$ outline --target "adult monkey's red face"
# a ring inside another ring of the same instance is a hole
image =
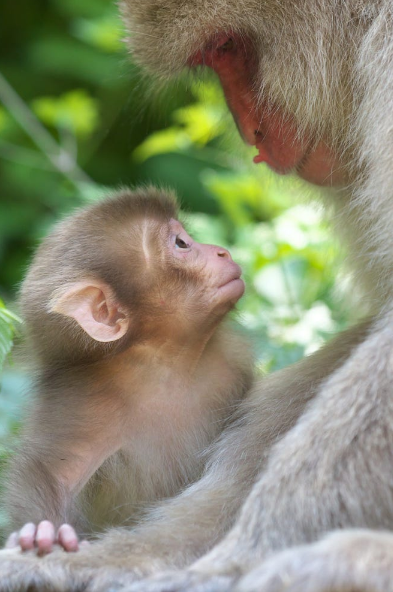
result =
[[[190,66],[204,65],[212,68],[218,75],[229,107],[242,137],[247,143],[256,147],[259,153],[253,159],[255,163],[265,162],[277,173],[284,174],[295,171],[306,180],[319,185],[339,184],[343,179],[336,155],[323,139],[318,140],[306,131],[299,133],[299,129],[291,114],[284,109],[268,100],[258,100],[256,88],[258,65],[250,42],[236,34],[230,33],[214,36],[204,49],[194,54],[189,61]]]
[[[202,66],[212,68],[218,75],[229,106],[243,139],[258,150],[254,163],[265,162],[274,170],[282,174],[295,171],[303,178],[318,185],[341,185],[349,181],[348,168],[353,149],[353,132],[349,131],[354,112],[353,89],[355,84],[353,74],[356,48],[369,23],[360,21],[355,12],[356,0],[340,3],[326,0],[196,0],[123,0],[123,13],[130,32],[130,46],[136,60],[152,71],[164,76],[175,74],[184,67],[195,69]]]

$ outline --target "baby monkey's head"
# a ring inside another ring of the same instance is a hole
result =
[[[21,289],[21,306],[28,333],[39,359],[56,363],[84,363],[125,350],[135,344],[148,341],[177,341],[182,344],[207,337],[244,293],[244,284],[240,277],[241,270],[225,248],[195,242],[188,234],[179,220],[176,200],[173,194],[152,188],[144,188],[133,191],[125,189],[99,202],[78,211],[58,224],[38,249]]]

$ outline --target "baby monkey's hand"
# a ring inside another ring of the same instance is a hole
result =
[[[14,548],[19,546],[24,551],[35,549],[37,550],[38,555],[44,555],[52,552],[57,545],[68,552],[73,552],[78,551],[80,546],[88,545],[88,541],[80,541],[74,528],[68,524],[61,525],[57,531],[54,526],[50,521],[44,520],[37,525],[33,523],[27,523],[18,531],[12,533],[9,537],[6,543],[6,548]]]

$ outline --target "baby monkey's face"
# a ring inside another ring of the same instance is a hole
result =
[[[148,212],[139,213],[124,220],[119,215],[112,225],[106,220],[105,233],[96,232],[99,240],[91,233],[89,240],[83,240],[79,246],[66,235],[64,245],[72,243],[74,249],[83,254],[83,261],[89,261],[89,270],[53,290],[45,312],[56,322],[60,333],[65,316],[72,319],[96,342],[113,343],[128,335],[131,340],[145,341],[149,339],[165,341],[197,338],[202,341],[233,307],[244,293],[245,286],[241,276],[241,269],[225,248],[197,242],[191,238],[181,223],[174,218],[158,216]],[[75,342],[83,338],[75,330]],[[77,217],[71,217],[68,224],[69,229]],[[133,204],[134,196],[130,194],[129,203]],[[109,207],[117,202],[107,201]],[[81,223],[88,223],[85,215]],[[100,219],[105,219],[99,210]]]
[[[174,267],[182,269],[194,279],[195,293],[199,292],[198,297],[202,299],[207,312],[212,312],[225,314],[240,298],[244,292],[245,286],[241,276],[242,271],[239,265],[234,262],[228,250],[222,247],[196,242],[187,232],[179,221],[172,219],[169,224],[168,251]]]

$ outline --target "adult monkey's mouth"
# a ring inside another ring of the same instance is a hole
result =
[[[279,106],[270,102],[258,100],[257,91],[257,61],[255,51],[250,41],[235,33],[216,35],[205,47],[203,51],[199,51],[189,59],[190,67],[202,65],[212,68],[218,75],[225,94],[226,100],[242,137],[247,143],[256,147],[258,152],[254,159],[255,163],[265,162],[274,170],[282,175],[294,170],[306,180],[319,185],[340,185],[343,181],[343,173],[336,155],[323,140],[316,141],[310,133],[301,133],[292,116]]]

